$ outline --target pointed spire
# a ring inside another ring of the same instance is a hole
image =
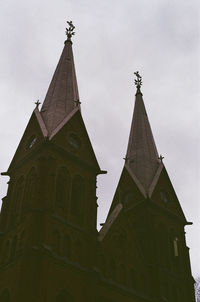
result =
[[[135,104],[132,122],[129,139],[126,157],[125,158],[125,165],[129,167],[134,174],[143,186],[146,191],[147,192],[159,165],[158,154],[149,122],[143,100],[143,97],[141,92],[142,78],[139,74],[139,72],[135,72],[136,77],[135,82],[137,89],[135,100]]]
[[[67,39],[65,42],[64,48],[55,72],[46,95],[43,105],[41,109],[41,113],[50,135],[52,132],[75,107],[80,107],[80,105],[77,82],[73,55],[71,38],[74,34],[74,26],[71,21],[68,22],[69,28],[66,28]]]

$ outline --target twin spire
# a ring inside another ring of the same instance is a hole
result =
[[[65,42],[64,48],[51,82],[41,109],[41,114],[49,134],[50,135],[55,129],[77,106],[80,111],[80,105],[78,89],[73,55],[71,38],[75,33],[74,31],[75,27],[71,21],[68,21],[68,27],[66,30],[67,39]],[[125,166],[132,172],[142,185],[147,192],[161,161],[158,158],[158,154],[145,108],[141,91],[142,79],[138,71],[134,73],[136,77],[135,82],[137,89],[136,93],[134,110],[125,162]]]
[[[80,107],[79,95],[74,62],[71,37],[75,34],[74,31],[75,27],[72,23],[72,21],[68,21],[69,28],[66,28],[67,39],[65,42],[64,48],[59,61],[48,90],[43,104],[41,109],[41,113],[49,134],[51,134],[56,127],[63,121],[65,117],[71,113],[76,107]]]

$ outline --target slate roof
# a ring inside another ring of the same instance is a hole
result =
[[[135,104],[129,139],[126,157],[126,161],[125,166],[128,166],[133,173],[142,185],[147,193],[152,182],[158,168],[160,164],[160,160],[158,158],[158,154],[154,140],[150,125],[143,100],[143,96],[140,90],[141,89],[137,89],[135,100]]]
[[[65,43],[64,48],[59,61],[48,90],[43,104],[41,110],[41,114],[49,134],[50,136],[53,131],[63,120],[67,116],[71,113],[76,106],[80,108],[78,88],[75,69],[72,47],[72,43],[69,39]]]

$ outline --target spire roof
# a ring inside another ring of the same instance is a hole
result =
[[[130,133],[128,145],[127,152],[125,160],[125,166],[129,168],[137,178],[147,192],[153,180],[155,174],[158,168],[160,163],[158,158],[158,154],[154,140],[150,125],[143,100],[143,96],[140,89],[142,84],[142,79],[138,72],[135,73],[137,79],[135,80],[135,84],[137,88],[135,99],[135,104],[133,116]]]
[[[50,135],[54,129],[62,122],[64,118],[72,112],[75,107],[80,107],[78,88],[75,69],[72,47],[71,36],[72,38],[74,27],[70,21],[68,24],[73,27],[69,27],[66,32],[67,34],[67,41],[65,41],[65,45],[56,69],[51,82],[44,101],[43,105],[41,109],[41,113],[48,131]]]

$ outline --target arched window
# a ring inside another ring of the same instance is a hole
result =
[[[174,268],[174,266],[179,267],[180,256],[180,252],[179,239],[177,235],[176,234],[174,229],[172,229],[171,228],[169,237],[170,245],[170,260],[172,268]]]
[[[67,258],[70,258],[71,256],[71,241],[69,235],[65,235],[64,239],[63,248],[63,256]]]
[[[135,270],[133,269],[131,269],[130,274],[131,287],[135,289],[138,289],[138,283],[137,274]]]
[[[103,275],[107,274],[106,273],[106,268],[105,259],[103,254],[100,254],[99,257],[99,263],[100,269]]]
[[[75,261],[80,262],[78,263],[82,263],[83,257],[82,245],[79,239],[75,242]]]
[[[120,271],[119,269],[120,273],[120,282],[124,285],[126,285],[127,282],[126,269],[123,263],[122,265],[121,263],[120,267]]]
[[[12,219],[15,219],[14,220],[18,218],[20,214],[20,210],[23,197],[24,183],[24,178],[25,177],[21,176],[16,183],[13,196],[12,215]]]
[[[158,259],[161,265],[168,265],[169,260],[168,245],[168,233],[166,228],[163,224],[159,224],[157,230],[157,238],[156,236],[157,245]]]
[[[30,205],[31,206],[35,203],[37,194],[37,186],[38,184],[37,179],[37,175],[35,169],[36,168],[32,168],[28,174],[26,181],[25,192],[25,200],[26,204]]]
[[[78,175],[76,175],[73,180],[72,189],[71,206],[71,210],[74,216],[82,217],[83,213],[82,213],[85,196],[84,183],[84,181],[82,177]]]
[[[65,167],[61,167],[58,171],[56,179],[56,206],[63,208],[65,207],[69,200],[70,184],[70,176],[68,171]]]
[[[17,243],[18,239],[17,241],[17,236],[15,236],[12,241],[11,245],[10,254],[10,258],[12,261],[15,256],[16,255]]]
[[[54,252],[58,254],[60,253],[60,233],[56,230],[55,230],[52,235],[53,235],[52,242],[52,247]]]
[[[110,264],[110,278],[113,280],[115,280],[116,276],[116,268],[115,263],[113,259],[111,259]]]
[[[0,298],[0,302],[10,302],[10,297],[8,289],[6,289],[1,293]]]
[[[9,258],[10,252],[10,243],[8,239],[3,247],[2,259],[2,263],[6,263]]]
[[[72,301],[72,296],[69,294],[67,290],[63,290],[59,292],[56,298],[56,302],[72,302],[73,300]]]

